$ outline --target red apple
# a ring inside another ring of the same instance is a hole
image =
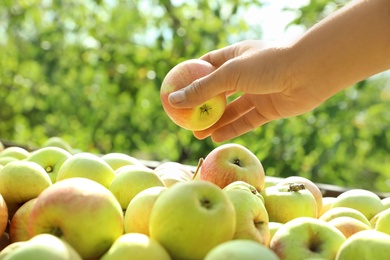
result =
[[[247,148],[239,144],[229,143],[220,146],[211,151],[204,160],[200,172],[200,179],[212,182],[222,188],[235,181],[243,181],[255,187],[259,192],[264,189],[265,179],[265,175],[263,167],[259,159]]]
[[[213,72],[216,68],[204,60],[196,59],[192,59],[180,63],[170,70],[164,79],[161,86],[160,93],[161,102],[165,111],[172,121],[181,127],[193,131],[198,131],[206,129],[215,123],[223,114],[226,106],[226,97],[223,93],[194,108],[177,109],[171,106],[168,101],[169,94],[185,87],[197,79],[201,78]]]

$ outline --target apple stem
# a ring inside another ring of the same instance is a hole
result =
[[[200,158],[196,169],[193,175],[192,180],[194,180],[198,173],[199,172],[204,160],[203,158]]]
[[[288,191],[293,192],[297,192],[297,191],[306,189],[305,185],[300,183],[289,183],[289,187]]]

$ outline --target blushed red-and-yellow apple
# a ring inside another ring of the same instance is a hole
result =
[[[6,202],[1,194],[0,195],[0,234],[3,234],[7,227],[8,223],[8,208]]]
[[[110,248],[99,260],[111,260],[126,259],[149,260],[153,259],[164,260],[170,260],[171,258],[169,254],[165,248],[157,241],[151,238],[144,234],[138,233],[128,233],[124,234],[117,239]]]
[[[153,207],[150,217],[150,237],[155,239],[167,249],[172,258],[177,259],[203,259],[207,253],[214,247],[221,243],[232,239],[235,231],[235,211],[234,206],[225,193],[216,185],[210,182],[199,180],[193,180],[188,182],[177,183],[170,188],[160,194]]]
[[[29,218],[32,207],[37,199],[38,198],[34,198],[26,202],[21,206],[18,209],[15,213],[10,222],[9,228],[9,232],[10,238],[11,243],[26,241],[30,239],[31,238],[29,234],[27,229],[28,223]]]
[[[167,187],[159,186],[155,186],[143,190],[136,195],[134,197],[130,202],[125,212],[124,221],[124,229],[125,233],[140,233],[144,234],[149,235],[149,231],[150,215],[155,202],[161,193],[168,189]]]
[[[322,192],[318,186],[315,183],[308,179],[304,177],[298,176],[290,176],[284,179],[283,179],[276,184],[277,185],[285,185],[291,183],[300,184],[304,184],[306,189],[310,191],[313,195],[316,201],[317,205],[317,217],[320,213],[322,208],[322,198],[323,200]]]
[[[334,208],[331,208],[318,218],[325,221],[329,221],[335,218],[340,217],[351,217],[356,219],[368,226],[371,227],[370,222],[364,215],[364,214],[357,210],[353,208],[343,207],[338,207]]]
[[[285,223],[295,218],[302,217],[309,217],[316,218],[317,214],[317,204],[314,197],[312,193],[308,190],[301,184],[291,184],[287,185],[281,185],[271,186],[264,189],[261,193],[264,198],[265,206],[267,210],[269,218],[269,221],[276,222]]]
[[[286,223],[277,230],[270,243],[270,248],[282,259],[296,260],[309,259],[334,259],[340,247],[346,240],[345,236],[338,229],[326,222],[315,218],[307,217],[298,217]]]
[[[328,221],[328,223],[335,227],[343,233],[346,238],[348,238],[354,234],[361,231],[366,230],[371,230],[371,227],[356,219],[351,217],[343,216],[341,217],[337,217]]]
[[[165,187],[164,183],[159,177],[153,169],[148,168],[141,166],[128,165],[120,167],[116,172],[116,174],[109,187],[109,189],[119,202],[123,210],[127,210],[126,209],[133,198],[140,192],[148,188],[158,186]]]
[[[212,150],[205,158],[200,170],[200,179],[212,182],[223,188],[232,182],[240,180],[248,183],[252,185],[260,192],[264,187],[265,179],[265,175],[263,167],[260,161],[255,154],[245,147],[239,144],[231,143],[224,144]]]
[[[68,242],[80,255],[84,259],[96,259],[102,256],[110,247],[115,240],[123,234],[123,213],[120,205],[113,194],[101,184],[86,178],[73,177],[59,181],[43,191],[38,197],[30,212],[30,217],[28,223],[28,231],[31,237],[44,233],[52,234]]]
[[[335,259],[338,260],[363,259],[388,259],[390,254],[390,235],[374,230],[366,230],[357,233],[348,238],[340,247]]]
[[[377,194],[368,190],[360,189],[351,189],[344,192],[337,196],[335,200],[332,205],[332,208],[339,207],[348,207],[353,208],[359,211],[365,215],[368,220],[369,220],[373,217],[378,213],[384,209],[381,199]]]
[[[45,147],[34,151],[30,153],[30,155],[25,160],[35,162],[42,166],[48,174],[52,182],[55,183],[57,178],[57,174],[59,170],[62,165],[68,158],[72,156],[69,152],[61,148],[55,147]]]
[[[204,259],[207,260],[244,260],[257,260],[261,259],[272,260],[279,260],[279,257],[270,249],[266,246],[251,240],[241,239],[224,242],[218,245],[209,251]]]
[[[222,93],[200,105],[193,108],[178,109],[171,106],[168,100],[168,96],[173,92],[183,88],[187,86],[194,81],[211,73],[215,70],[215,67],[203,60],[197,59],[191,59],[178,64],[170,70],[163,80],[160,90],[160,96],[163,108],[170,119],[180,127],[193,131],[204,130],[217,122],[224,112],[226,105],[226,95]]]
[[[27,201],[36,197],[44,190],[49,187],[52,183],[49,176],[39,164],[32,162],[22,160],[18,160],[7,164],[1,171],[0,178],[0,193],[6,202],[8,208],[9,218],[11,218],[18,208]]]
[[[19,242],[14,243],[7,247],[0,255],[0,259],[18,260],[27,259],[45,259],[68,260],[82,260],[81,256],[78,253],[74,248],[65,241],[57,237],[50,234],[40,234],[33,237],[27,241]]]
[[[253,240],[266,246],[270,245],[269,244],[270,238],[270,233],[268,225],[268,214],[265,207],[263,202],[260,198],[248,191],[240,189],[232,189],[224,191],[229,199],[233,204],[235,209],[236,217],[236,227],[233,239],[248,239]]]
[[[108,163],[98,156],[94,154],[86,152],[81,152],[70,157],[63,163],[58,172],[56,182],[66,179],[76,177],[86,178],[92,180],[101,184],[105,187],[108,188],[115,176],[115,172]]]

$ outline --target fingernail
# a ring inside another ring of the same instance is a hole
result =
[[[180,103],[184,101],[185,99],[184,91],[179,90],[179,91],[174,92],[170,94],[168,98],[171,103]]]

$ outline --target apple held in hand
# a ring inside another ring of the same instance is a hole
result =
[[[169,104],[168,99],[169,94],[177,90],[184,88],[197,79],[201,78],[213,72],[215,69],[211,64],[203,60],[197,59],[192,59],[180,63],[170,70],[164,79],[161,86],[160,93],[161,102],[165,111],[172,121],[181,127],[193,131],[198,131],[206,129],[218,121],[224,112],[226,105],[226,95],[223,93],[196,107],[192,108],[180,109],[174,108]]]
[[[301,217],[292,220],[286,223],[277,230],[270,242],[270,248],[282,259],[296,260],[309,259],[334,259],[340,247],[346,240],[345,236],[335,227],[324,221],[315,218],[305,217]]]
[[[79,178],[75,177],[59,181],[43,191],[38,197],[31,210],[30,217],[28,223],[28,231],[31,237],[44,233],[52,234],[68,242],[80,255],[84,259],[96,259],[102,256],[110,247],[115,240],[123,234],[123,213],[120,205],[113,194],[101,184],[86,178]]]
[[[220,146],[214,149],[208,154],[204,160],[200,170],[200,179],[212,182],[222,188],[235,181],[243,181],[255,187],[259,192],[264,189],[265,179],[265,175],[263,167],[259,159],[247,148],[241,145],[232,143],[228,143]]]
[[[221,243],[225,242],[232,239],[234,235],[236,222],[234,206],[225,193],[216,185],[207,181],[197,180],[178,183],[160,194],[153,207],[150,217],[150,237],[156,240],[167,249],[173,259],[203,259],[209,250]]]

